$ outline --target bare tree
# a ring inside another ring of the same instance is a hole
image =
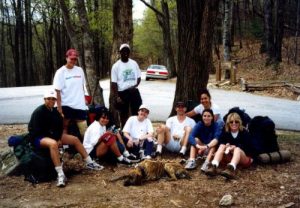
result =
[[[294,61],[297,65],[298,63],[298,42],[300,26],[300,1],[298,0],[297,3],[297,17],[296,26],[295,41],[295,54]]]
[[[168,71],[169,69],[169,77],[175,77],[176,75],[176,66],[171,41],[170,19],[169,12],[168,4],[165,0],[161,0],[161,4],[162,12],[157,9],[154,5],[155,5],[155,0],[152,0],[152,5],[148,4],[145,0],[141,0],[145,5],[155,12],[156,17],[159,24],[162,29],[163,36],[164,52],[163,51],[164,57],[164,62],[167,66]]]
[[[231,30],[232,25],[233,7],[233,0],[225,0],[224,5],[224,14],[223,33],[223,38],[224,56],[224,61],[230,61],[231,59],[230,52],[231,54],[231,35],[232,37]]]
[[[208,81],[210,68],[212,67],[212,50],[214,27],[218,11],[219,0],[207,0],[203,1],[187,0],[177,0],[178,20],[178,34],[179,38],[178,55],[178,71],[175,96],[173,106],[174,106],[176,102],[180,100],[184,101],[193,100],[198,100],[198,92],[200,88],[206,88]]]
[[[117,60],[119,56],[119,48],[120,44],[125,43],[129,43],[132,47],[133,37],[133,30],[132,7],[132,0],[113,0],[113,40],[111,58],[111,64],[112,64],[117,61]],[[114,119],[117,125],[118,123],[119,125],[120,121],[119,116],[116,109],[115,108],[114,104],[115,100],[114,97],[116,96],[113,91],[111,85],[110,90],[110,95],[109,99],[110,103],[110,110],[113,114]]]

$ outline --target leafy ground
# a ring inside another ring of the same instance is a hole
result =
[[[230,207],[300,207],[300,132],[283,132],[278,131],[280,148],[292,151],[292,159],[289,163],[260,166],[255,164],[251,169],[239,170],[237,180],[227,181],[220,176],[210,180],[198,170],[191,171],[191,180],[168,181],[164,179],[147,183],[142,186],[130,187],[124,187],[121,181],[109,182],[112,177],[123,174],[128,171],[130,167],[106,165],[104,171],[96,172],[85,170],[69,177],[69,182],[65,188],[57,188],[54,181],[33,186],[28,182],[24,181],[22,176],[7,176],[0,179],[0,207],[127,207],[217,207],[222,196],[229,194],[233,195],[234,204]],[[273,66],[265,67],[262,56],[254,52],[259,47],[253,44],[238,51],[234,51],[234,56],[240,60],[237,77],[242,77],[249,82],[274,81],[283,81],[295,84],[300,84],[300,66],[289,64],[285,58],[283,63],[275,67]],[[26,131],[26,125],[0,125],[0,150],[6,147],[8,135],[19,134]],[[298,96],[283,88],[276,88],[269,90],[261,91],[253,93],[295,100]],[[230,90],[241,90],[239,84],[233,86],[225,85],[221,87]],[[176,160],[175,156],[167,154],[163,159]],[[212,74],[211,80],[212,84],[214,77]]]

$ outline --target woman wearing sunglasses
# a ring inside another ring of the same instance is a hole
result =
[[[240,166],[246,168],[252,164],[253,160],[251,157],[247,156],[248,152],[247,147],[249,147],[249,134],[242,125],[242,121],[240,117],[237,113],[232,113],[228,115],[225,126],[225,130],[222,134],[220,138],[220,145],[211,163],[208,165],[208,169],[205,173],[210,176],[216,176],[219,171],[217,170],[220,163],[227,163],[226,169],[219,173],[228,179],[235,179],[237,166]]]

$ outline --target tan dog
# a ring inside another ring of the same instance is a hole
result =
[[[121,179],[125,179],[124,182],[124,186],[137,185],[141,185],[143,182],[148,181],[152,181],[157,180],[165,176],[170,176],[169,180],[186,179],[190,179],[190,177],[188,173],[183,167],[181,164],[174,162],[155,161],[149,160],[144,160],[144,161],[138,164],[135,168],[130,170],[128,174],[116,178],[111,180],[112,181],[120,180]]]

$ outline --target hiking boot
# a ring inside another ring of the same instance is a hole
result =
[[[161,157],[162,153],[158,151],[152,153],[152,157],[154,158],[158,157],[159,159]]]
[[[127,158],[128,159],[133,163],[137,163],[140,162],[139,156],[138,158],[136,155],[135,155],[131,153],[130,154]]]
[[[212,165],[210,162],[207,166],[207,171],[206,169],[205,174],[212,177],[217,175],[217,166],[216,165]]]
[[[122,158],[124,159],[119,162],[126,165],[131,165],[132,164],[131,160],[127,159],[129,158],[124,157]]]
[[[205,160],[200,169],[201,171],[206,172],[208,168],[208,164],[211,162],[209,162],[206,160]]]
[[[189,170],[192,170],[196,168],[196,161],[194,160],[188,160],[186,165],[185,168],[185,169]]]
[[[57,185],[55,186],[60,187],[65,187],[65,182],[66,184],[67,179],[64,174],[59,174],[57,178]]]
[[[228,179],[234,179],[236,174],[236,171],[235,171],[233,166],[228,164],[225,170],[220,173],[222,176]]]
[[[95,170],[100,171],[104,169],[104,166],[99,165],[99,164],[94,161],[93,161],[90,163],[86,164],[86,168],[91,170]]]

